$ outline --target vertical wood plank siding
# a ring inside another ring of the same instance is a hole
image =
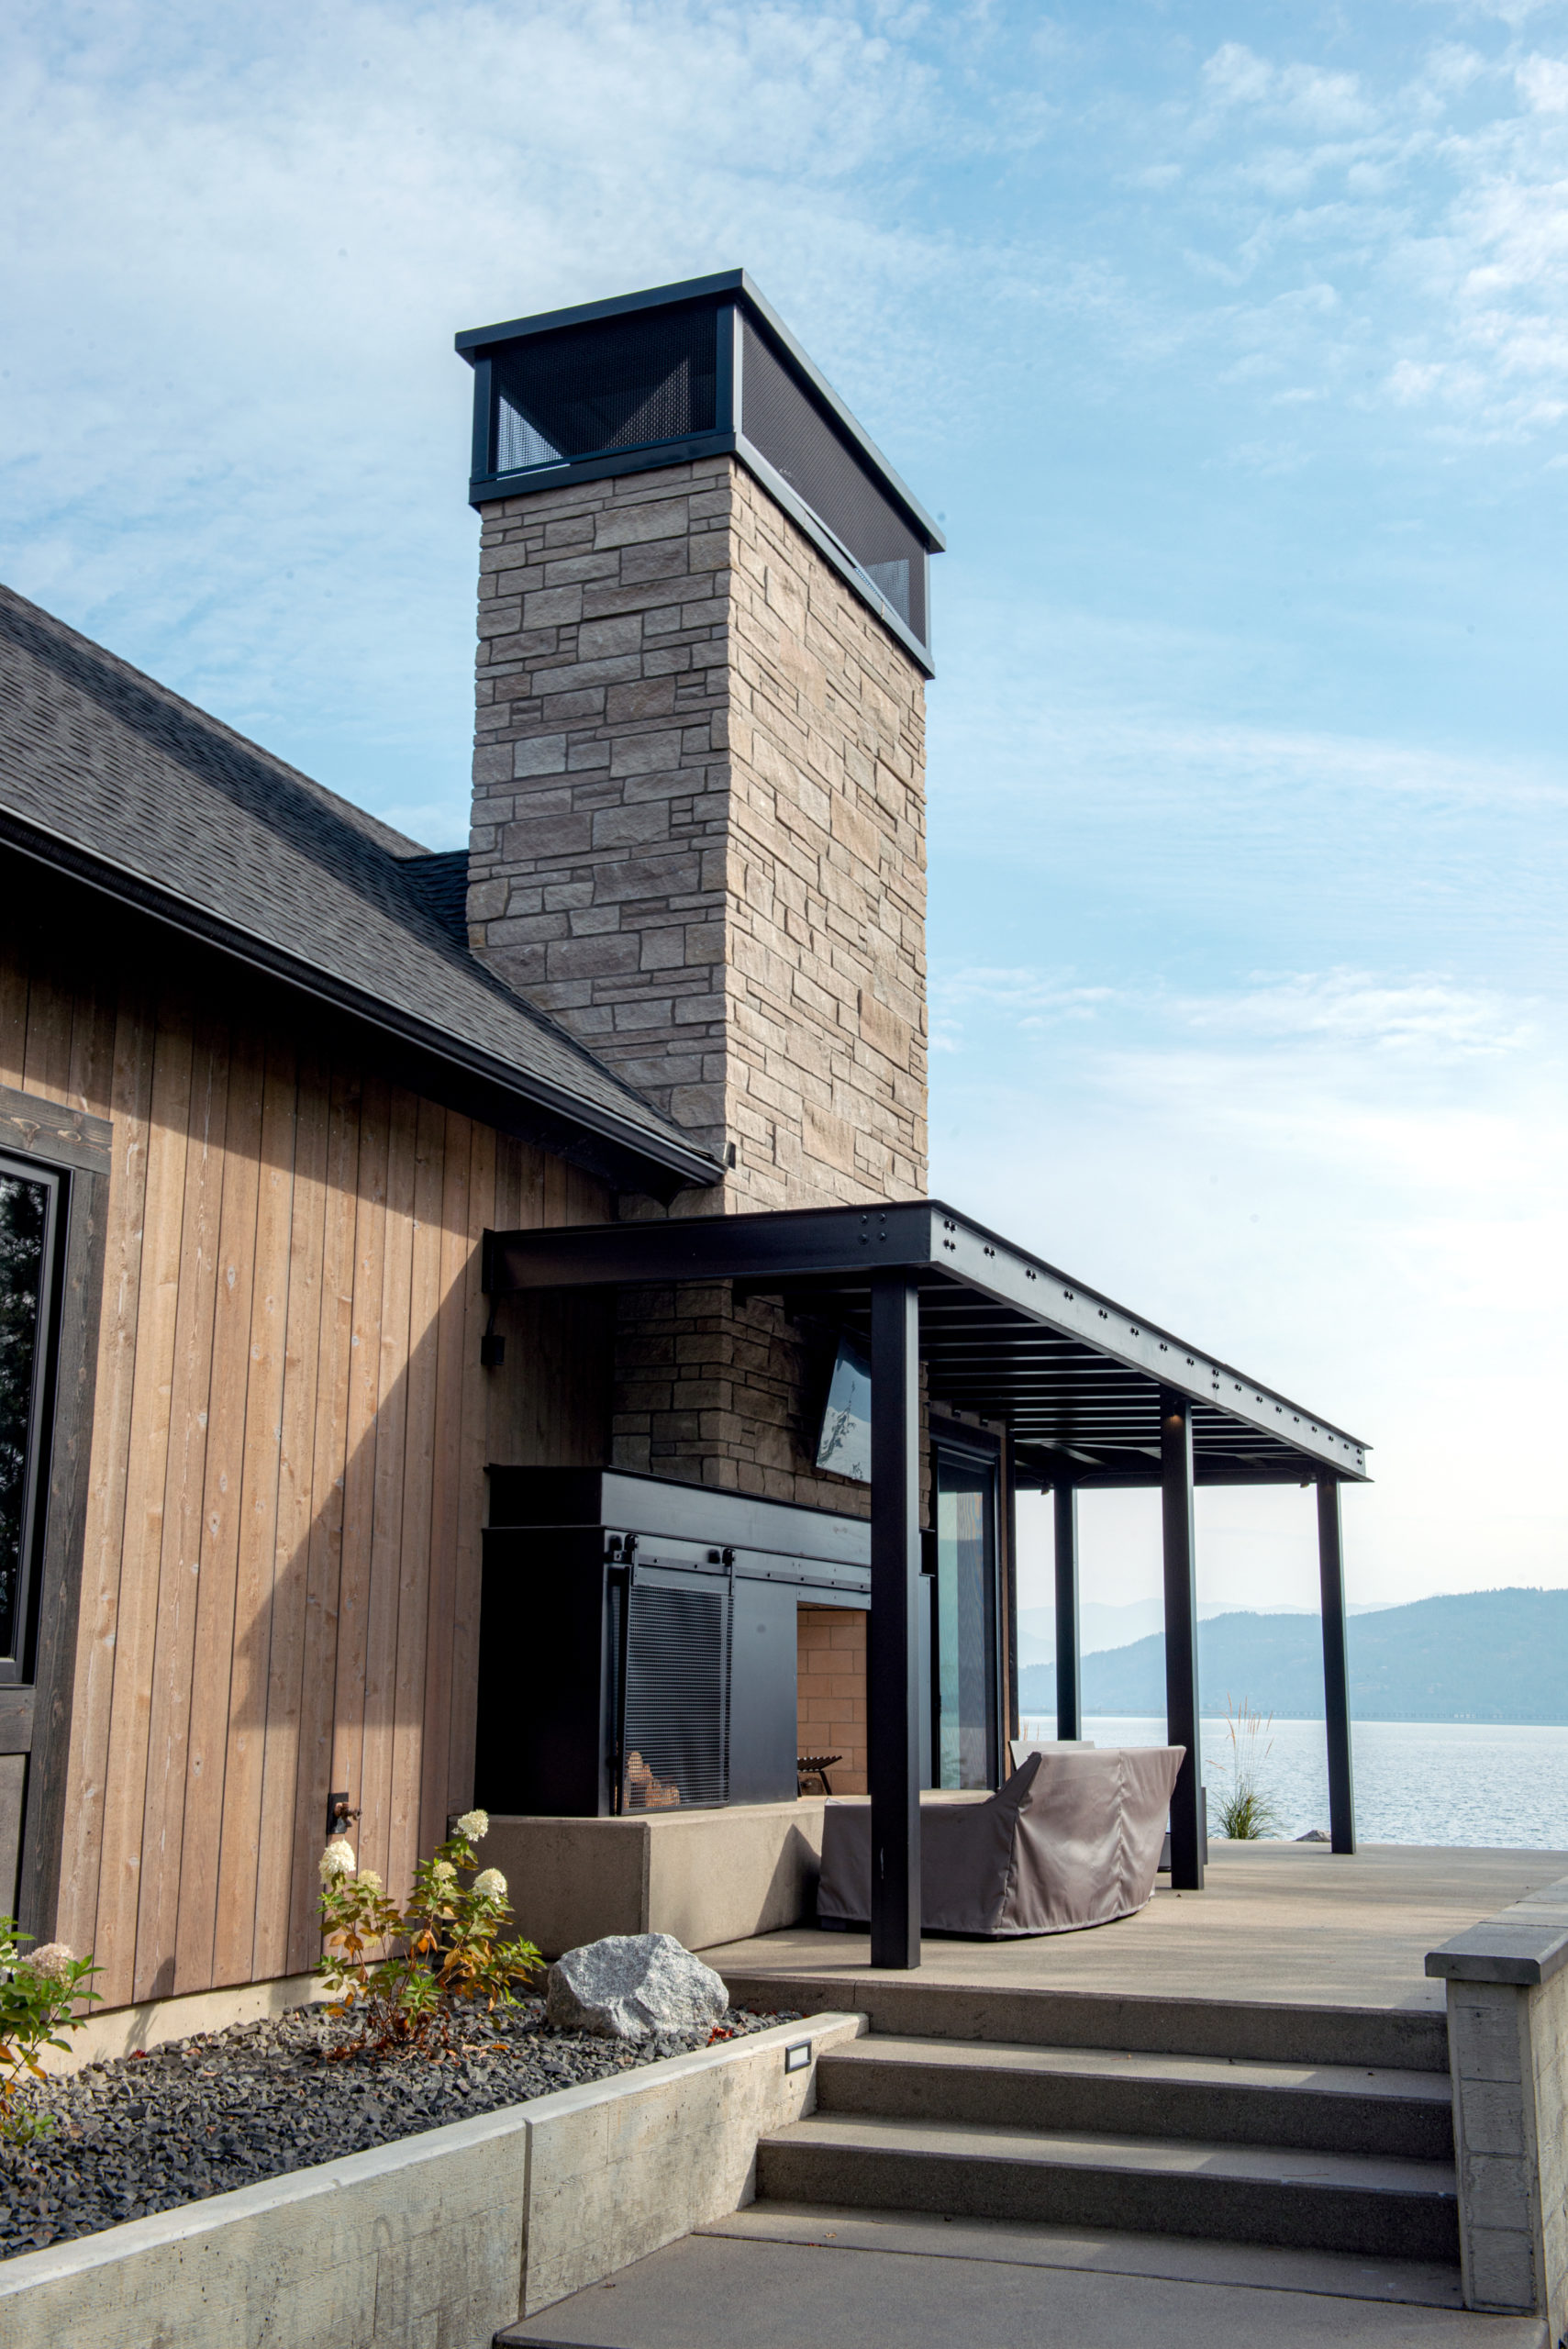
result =
[[[279,1020],[204,985],[198,1002],[153,977],[112,983],[67,961],[57,941],[18,935],[0,942],[0,1081],[110,1119],[114,1141],[58,1934],[97,1954],[109,2004],[296,1972],[315,1962],[317,1872],[329,1790],[349,1788],[362,1860],[397,1886],[472,1793],[480,1551],[486,1459],[591,1464],[608,1458],[609,1368],[605,1309],[558,1299],[512,1319],[506,1372],[480,1369],[479,1238],[485,1225],[605,1220],[612,1209],[600,1183],[541,1152],[406,1090]]]

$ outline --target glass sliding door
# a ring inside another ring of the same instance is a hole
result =
[[[934,1447],[936,1533],[935,1784],[945,1788],[984,1788],[996,1784],[996,1466],[994,1459],[941,1443]]]

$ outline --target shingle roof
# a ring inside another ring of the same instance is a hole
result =
[[[52,861],[398,1031],[426,1049],[691,1181],[716,1180],[720,1169],[683,1133],[549,1019],[517,997],[468,952],[463,914],[464,853],[433,854],[255,745],[9,590],[0,586],[0,839]]]

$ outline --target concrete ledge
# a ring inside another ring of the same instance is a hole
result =
[[[814,1913],[825,1800],[811,1798],[780,1803],[657,1812],[638,1817],[588,1818],[492,1815],[484,1849],[485,1865],[498,1866],[512,1886],[531,1937],[549,1957],[606,1935],[663,1931],[695,1951],[784,1928]]]
[[[1562,1878],[1455,1936],[1425,1956],[1425,1972],[1429,1977],[1533,1987],[1548,1982],[1568,1961],[1568,1878]]]
[[[0,2340],[6,2349],[126,2349],[129,2343],[189,2343],[208,2349],[487,2349],[495,2332],[752,2199],[757,2140],[814,2109],[817,2054],[864,2032],[862,2016],[827,2012],[647,2068],[479,2117],[0,2263]],[[812,2053],[806,2067],[786,2073],[785,2050],[806,2041]]]

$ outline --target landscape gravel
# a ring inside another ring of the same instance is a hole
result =
[[[330,2057],[350,2032],[317,2007],[162,2045],[145,2054],[98,2062],[33,2090],[37,2104],[56,2117],[56,2132],[27,2148],[0,2144],[0,2259],[76,2237],[576,2085],[602,2079],[796,2016],[727,2010],[711,2032],[670,2033],[631,2043],[551,2028],[536,1998],[491,2014],[470,2009],[446,2054]]]

